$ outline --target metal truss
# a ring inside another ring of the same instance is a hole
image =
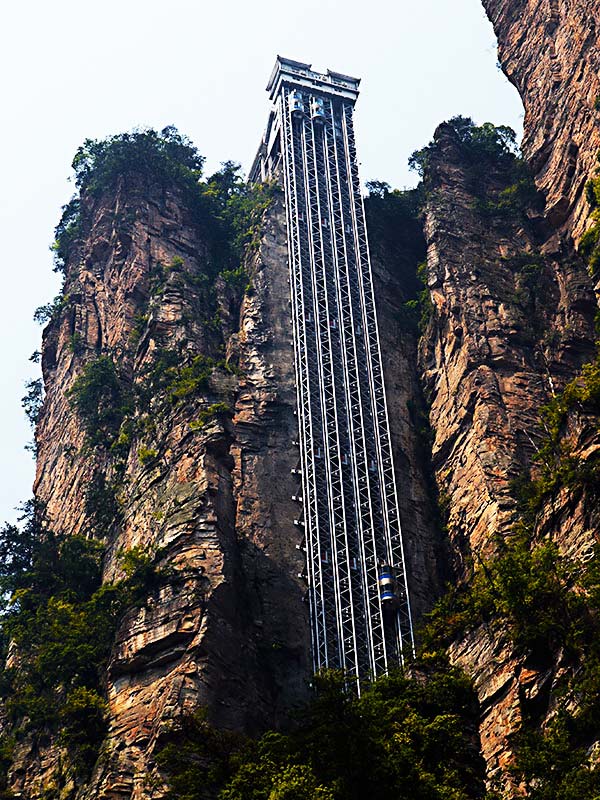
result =
[[[302,531],[311,624],[314,669],[339,668],[356,678],[359,692],[361,682],[388,672],[414,650],[414,644],[381,357],[364,209],[358,173],[353,123],[353,100],[326,91],[310,92],[292,82],[282,82],[275,98],[275,126],[279,131],[287,216],[291,299],[297,392],[299,465],[301,513],[295,522]]]

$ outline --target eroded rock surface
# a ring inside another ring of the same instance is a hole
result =
[[[264,219],[260,247],[248,260],[249,285],[241,299],[213,272],[207,233],[189,211],[177,189],[130,176],[100,198],[84,197],[83,229],[77,251],[68,262],[64,304],[44,334],[43,365],[47,396],[37,433],[39,455],[35,490],[57,532],[98,536],[105,542],[104,581],[122,578],[120,553],[136,547],[153,556],[166,575],[140,608],[131,609],[119,625],[106,677],[110,729],[90,782],[78,788],[66,770],[59,746],[31,740],[21,747],[13,775],[13,789],[25,798],[54,785],[70,796],[119,799],[161,797],[165,790],[152,758],[170,728],[182,715],[204,706],[215,724],[251,732],[284,724],[291,711],[306,700],[311,666],[305,585],[299,578],[304,559],[294,521],[298,493],[295,394],[285,218],[280,194]],[[407,426],[407,408],[419,402],[415,334],[396,348],[395,314],[402,301],[401,268],[377,260],[384,349],[388,364],[391,415],[402,507],[417,615],[428,609],[439,592],[437,537],[425,475],[426,456],[419,452],[418,420]],[[105,356],[113,361],[131,408],[107,444],[93,441],[94,433],[75,406],[71,389],[89,366]],[[199,357],[208,363],[208,377],[201,390],[169,397],[169,364],[193,364]]]
[[[260,249],[249,266],[253,287],[240,305],[221,282],[210,287],[210,255],[202,229],[192,220],[178,191],[131,179],[100,199],[86,198],[85,230],[77,256],[68,266],[64,307],[45,333],[43,364],[47,397],[37,435],[39,453],[35,493],[46,505],[51,523],[59,532],[101,535],[109,545],[103,571],[108,582],[121,576],[119,552],[140,546],[171,574],[141,608],[129,611],[119,628],[107,674],[110,728],[94,777],[82,796],[120,798],[160,796],[161,788],[148,789],[153,753],[160,736],[182,715],[204,705],[217,724],[249,730],[280,724],[292,707],[305,699],[310,671],[307,613],[302,583],[296,578],[302,563],[293,529],[295,480],[290,471],[298,458],[291,441],[295,432],[293,357],[289,326],[285,224],[280,202],[270,212]],[[68,392],[82,369],[100,355],[111,355],[128,387],[142,385],[164,351],[177,351],[184,364],[201,355],[214,365],[204,391],[175,401],[151,395],[144,413],[139,412],[118,465],[112,448],[93,447]],[[28,797],[32,787],[62,782],[59,751],[52,747],[44,757],[23,753],[13,787]],[[101,530],[91,506],[89,487],[98,480],[115,491],[117,510],[108,527]],[[191,424],[217,403],[230,407],[229,413],[217,413],[193,430]],[[234,369],[223,368],[226,348]]]
[[[119,552],[139,546],[170,572],[141,608],[130,610],[119,626],[106,677],[110,730],[89,784],[75,786],[56,742],[30,737],[19,741],[10,781],[17,797],[34,798],[51,789],[65,798],[158,799],[165,794],[153,757],[170,725],[187,712],[205,705],[216,724],[251,731],[283,724],[289,711],[306,698],[311,667],[301,554],[292,520],[296,514],[295,396],[284,212],[280,196],[266,215],[260,247],[247,264],[251,285],[241,298],[216,275],[208,242],[210,238],[175,187],[131,176],[100,197],[85,197],[79,245],[68,265],[64,302],[44,334],[43,367],[47,396],[37,433],[38,463],[35,490],[59,533],[94,535],[106,542],[105,582],[122,576]],[[431,165],[424,224],[432,311],[417,351],[418,333],[401,322],[408,281],[416,256],[414,242],[392,253],[371,237],[381,339],[413,606],[417,617],[430,608],[445,579],[468,580],[474,558],[493,554],[495,537],[508,535],[518,515],[513,480],[531,468],[540,439],[538,408],[575,376],[593,354],[595,302],[592,283],[572,242],[586,229],[589,210],[583,193],[600,145],[596,99],[599,95],[598,4],[589,0],[483,0],[498,35],[503,66],[520,91],[526,108],[524,149],[547,203],[508,216],[481,212],[481,194],[494,197],[508,186],[503,170],[491,170],[476,193],[460,145],[447,125],[437,130],[437,156]],[[511,740],[531,704],[551,714],[551,691],[562,664],[531,664],[515,653],[506,631],[481,627],[451,645],[449,655],[473,677],[481,705],[481,742],[491,780],[501,775],[512,759]],[[128,392],[143,390],[163,352],[174,350],[186,365],[200,356],[210,362],[210,374],[200,391],[165,402],[165,392],[151,391],[117,448],[94,446],[69,393],[87,363],[110,355]],[[599,525],[596,498],[562,489],[549,499],[537,524],[571,558],[587,559]],[[583,460],[595,458],[599,446],[595,421],[575,415],[568,421],[575,454]],[[448,513],[447,541],[441,536],[432,500],[430,459],[442,506]],[[432,447],[422,422],[428,401]]]
[[[426,392],[431,402],[431,424],[435,434],[432,457],[443,503],[448,513],[448,527],[457,579],[467,579],[478,557],[493,554],[497,537],[509,536],[519,514],[514,479],[537,469],[534,459],[544,433],[540,425],[538,409],[564,387],[594,355],[594,318],[597,308],[592,279],[573,242],[587,228],[590,208],[584,196],[584,185],[593,174],[600,141],[595,99],[598,94],[598,3],[552,1],[546,3],[483,0],[499,39],[499,53],[504,69],[520,91],[526,110],[523,148],[546,204],[527,207],[517,214],[493,214],[480,200],[497,196],[510,182],[493,169],[474,190],[470,165],[450,127],[442,125],[436,133],[436,155],[429,169],[430,191],[425,226],[428,248],[428,283],[433,306],[430,322],[419,348]],[[524,652],[516,653],[507,632],[497,626],[479,628],[451,646],[449,655],[473,677],[481,705],[481,742],[490,778],[509,794],[514,791],[505,773],[513,758],[512,740],[525,716],[541,725],[555,713],[554,689],[571,666],[548,654],[529,663]],[[537,536],[552,539],[566,556],[586,561],[598,536],[597,496],[593,491],[563,488],[547,498],[535,524]],[[563,435],[580,464],[594,458],[597,446],[597,422],[572,412]]]
[[[584,194],[585,185],[596,166],[596,157],[600,147],[600,50],[599,41],[600,9],[596,0],[484,0],[483,4],[494,26],[499,45],[499,57],[504,70],[519,91],[525,107],[525,113],[523,149],[531,164],[539,186],[547,195],[547,216],[553,226],[574,233],[577,239],[585,229],[589,210]]]
[[[421,343],[421,361],[426,390],[431,402],[431,422],[435,435],[432,452],[433,463],[449,512],[449,525],[457,557],[488,553],[493,536],[514,521],[515,500],[511,483],[530,465],[540,440],[539,408],[593,356],[595,299],[585,263],[568,246],[557,247],[555,238],[546,238],[545,220],[533,214],[481,214],[471,183],[470,167],[451,126],[441,125],[436,134],[437,152],[431,166],[425,229],[428,241],[428,285],[433,306],[430,323]],[[494,197],[507,185],[502,170],[487,175],[487,186],[479,185],[477,190]]]

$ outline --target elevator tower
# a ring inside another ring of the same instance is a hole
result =
[[[297,396],[299,462],[296,470],[301,483],[296,496],[302,506],[296,522],[305,554],[314,669],[340,668],[360,681],[384,674],[413,651],[413,634],[381,357],[363,201],[359,177],[352,119],[360,80],[328,70],[325,75],[313,71],[310,65],[278,57],[267,87],[272,106],[266,130],[250,174],[251,182],[283,177],[285,196]]]

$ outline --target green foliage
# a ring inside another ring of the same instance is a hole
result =
[[[505,260],[506,266],[518,277],[521,284],[528,292],[533,292],[537,291],[540,277],[544,268],[544,257],[537,251],[523,251]]]
[[[65,700],[59,711],[60,742],[74,758],[76,768],[85,773],[89,773],[95,762],[98,754],[98,750],[106,734],[106,718],[108,710],[108,704],[96,690],[83,687],[76,687],[66,695]]]
[[[597,737],[597,720],[600,713],[600,546],[596,547],[593,558],[583,564],[565,559],[551,541],[536,542],[527,526],[521,523],[508,541],[498,542],[495,558],[480,564],[468,586],[450,590],[431,615],[424,633],[424,647],[439,647],[484,622],[507,630],[517,651],[540,670],[553,668],[560,657],[561,668],[569,668],[553,683],[553,717],[544,731],[538,727],[539,716],[545,713],[539,706],[523,704],[523,726],[515,741],[516,759],[512,772],[527,788],[527,796],[536,800],[597,800],[600,783],[600,773],[591,769],[588,760],[588,747]]]
[[[579,251],[587,260],[590,274],[595,277],[600,273],[600,176],[590,179],[586,185],[586,197],[592,209],[591,213],[592,225],[584,234],[581,238],[579,244]],[[600,152],[597,159],[600,161]]]
[[[226,403],[222,402],[218,402],[209,406],[208,408],[200,412],[196,420],[192,421],[190,424],[190,428],[195,431],[198,431],[204,429],[208,423],[220,415],[225,414],[232,415],[232,408]]]
[[[125,417],[132,409],[131,393],[120,377],[111,356],[103,355],[87,363],[69,391],[68,395],[73,406],[77,411],[83,423],[90,446],[108,447],[113,443]]]
[[[144,446],[140,446],[138,449],[138,457],[140,464],[145,465],[149,464],[156,459],[158,455],[158,451],[153,448],[148,448]]]
[[[202,355],[197,355],[192,359],[190,363],[184,366],[179,366],[174,369],[172,380],[167,384],[166,391],[167,395],[172,402],[177,402],[191,396],[197,395],[199,392],[208,388],[208,381],[216,366],[216,362],[212,358]]]
[[[512,218],[524,212],[528,207],[537,205],[539,201],[538,192],[523,162],[517,161],[515,163],[523,167],[521,176],[517,176],[515,182],[506,187],[491,197],[477,198],[474,205],[477,211],[483,216],[491,217]]]
[[[405,299],[398,312],[396,319],[402,330],[416,334],[425,326],[431,310],[431,302],[427,285],[426,266],[420,265],[427,252],[422,230],[421,209],[423,198],[422,187],[412,190],[391,190],[389,184],[381,181],[371,181],[366,184],[369,193],[365,200],[365,206],[372,251],[379,258],[383,259],[388,269],[396,269]]]
[[[79,196],[74,196],[69,203],[63,206],[61,219],[55,229],[55,240],[51,247],[54,258],[54,271],[65,273],[67,260],[77,239],[81,232],[81,206]]]
[[[116,498],[118,484],[115,480],[108,481],[103,471],[97,469],[86,487],[85,504],[85,510],[86,516],[92,524],[96,536],[103,538],[107,535],[111,527],[120,517],[120,508]]]
[[[414,299],[405,302],[401,305],[395,317],[402,332],[411,332],[416,333],[419,329],[419,324],[421,316],[420,308],[420,304],[418,300]]]
[[[77,151],[72,164],[78,189],[98,195],[109,188],[120,178],[135,175],[142,175],[155,182],[173,182],[189,192],[194,192],[201,174],[204,160],[187,137],[181,135],[172,125],[159,132],[150,129],[115,135],[103,140],[87,139]]]
[[[596,188],[594,180],[590,178],[587,182],[585,186],[585,196],[588,203],[592,209],[596,208],[598,201],[596,195]]]
[[[427,285],[427,261],[418,264],[416,271],[416,275],[420,288],[416,299],[412,299],[405,302],[401,305],[395,318],[403,332],[418,334],[423,334],[427,327],[432,316],[434,308],[429,289]]]
[[[523,782],[529,800],[596,800],[600,795],[600,770],[591,768],[586,750],[574,734],[574,720],[563,712],[557,715],[543,733],[537,730],[523,729],[517,740],[517,761],[512,771],[520,782]]]
[[[561,559],[555,545],[549,541],[532,548],[532,532],[525,524],[519,524],[510,539],[496,541],[497,551],[493,559],[479,565],[467,587],[463,586],[450,590],[431,614],[424,635],[426,646],[437,647],[442,643],[450,643],[453,639],[484,622],[490,623],[501,618],[506,623],[515,646],[522,652],[551,655],[560,647],[575,646],[570,640],[570,621],[577,612],[578,596],[565,590],[572,580],[571,569]]]
[[[407,190],[391,190],[389,184],[381,181],[369,181],[366,185],[368,192],[365,202],[365,207],[372,250],[387,260],[394,259],[402,259],[408,251],[412,262],[420,260],[425,256],[425,243],[422,230],[421,211],[423,200],[422,188]],[[413,280],[405,289],[409,297],[417,290]]]
[[[149,320],[149,313],[138,313],[134,318],[134,322],[130,336],[130,341],[132,345],[136,345],[141,338],[145,330]]]
[[[209,388],[209,379],[216,369],[227,368],[224,361],[217,361],[210,357],[200,354],[187,359],[176,351],[163,348],[156,351],[153,361],[146,371],[142,379],[135,387],[137,407],[141,411],[149,410],[153,402],[177,404],[198,395]]]
[[[103,140],[86,140],[78,150],[72,164],[75,174],[75,181],[80,192],[98,196],[122,179],[137,176],[167,186],[174,185],[180,190],[194,220],[202,225],[205,237],[209,240],[212,263],[211,275],[221,272],[229,273],[237,270],[248,248],[256,248],[260,239],[262,216],[274,197],[275,187],[271,184],[248,185],[241,177],[239,165],[229,161],[203,184],[200,180],[204,160],[189,139],[170,126],[159,132],[151,129],[116,135]],[[62,265],[68,255],[70,244],[77,235],[81,223],[79,201],[75,197],[65,209],[58,227],[55,249]],[[183,260],[176,256],[169,268],[176,269],[183,267]]]
[[[42,379],[35,379],[26,383],[27,392],[21,400],[21,404],[32,427],[37,424],[43,406],[44,396],[44,392]]]
[[[600,459],[593,456],[584,460],[575,457],[570,441],[563,436],[565,423],[569,412],[575,410],[590,414],[600,414],[600,355],[594,361],[583,365],[580,375],[567,384],[562,392],[539,410],[545,436],[536,455],[536,460],[540,466],[540,477],[528,487],[527,503],[530,513],[535,513],[541,506],[545,497],[561,486],[573,489],[594,486],[600,477]]]
[[[518,153],[515,132],[508,126],[496,126],[488,122],[476,127],[472,119],[456,115],[445,124],[451,127],[462,150],[467,160],[472,163],[479,162],[512,164]],[[437,142],[434,140],[425,147],[412,153],[409,159],[409,168],[415,170],[422,178],[431,164],[431,159],[438,151]]]
[[[456,116],[444,124],[451,130],[470,175],[470,189],[476,197],[475,207],[480,214],[490,217],[511,218],[521,216],[528,207],[540,204],[541,200],[526,164],[519,154],[515,132],[507,126],[496,126],[489,122],[477,127],[470,118]],[[409,167],[427,180],[429,170],[439,152],[439,142],[435,138],[425,147],[413,153],[409,159]],[[489,176],[493,174],[500,174],[505,187],[497,191],[489,189]]]
[[[69,301],[69,296],[61,293],[56,296],[51,303],[39,307],[34,311],[33,318],[36,323],[40,324],[44,324],[57,319],[62,311],[67,305]]]
[[[248,273],[244,264],[240,264],[237,268],[229,270],[222,270],[220,274],[226,286],[230,287],[237,292],[243,292],[248,287],[249,279]]]
[[[75,332],[70,336],[69,341],[69,348],[72,353],[77,354],[81,353],[83,351],[82,338],[81,333]]]
[[[595,361],[583,365],[580,376],[566,386],[562,394],[563,402],[569,407],[579,406],[586,410],[596,413],[600,413],[600,356],[598,356]]]
[[[312,768],[306,764],[284,764],[270,759],[269,755],[257,763],[252,761],[241,765],[238,771],[229,784],[219,795],[219,800],[258,800],[262,797],[266,800],[327,800],[335,800],[336,796],[333,788],[319,784]]]
[[[417,276],[422,287],[418,296],[418,306],[420,313],[418,325],[419,330],[422,334],[428,325],[434,310],[433,304],[428,286],[427,262],[425,261],[418,265],[417,270]]]
[[[167,265],[168,269],[173,270],[182,270],[185,265],[184,259],[178,256],[174,256],[171,261],[169,265]]]
[[[15,741],[13,737],[3,733],[0,737],[0,800],[9,800],[13,795],[7,791],[8,786],[7,779],[7,773],[12,764]]]
[[[18,653],[17,664],[3,671],[1,684],[5,710],[14,731],[25,730],[40,733],[45,730],[58,732],[76,768],[87,772],[94,762],[98,747],[106,732],[105,703],[100,694],[100,688],[117,625],[126,610],[145,601],[148,593],[157,587],[161,577],[149,555],[136,550],[121,555],[125,578],[113,584],[101,585],[102,546],[95,541],[78,536],[59,537],[46,526],[41,508],[29,503],[19,526],[7,525],[0,531],[0,589],[4,604],[1,626],[2,642],[13,641]]]
[[[483,796],[482,771],[474,733],[478,708],[468,679],[439,656],[431,656],[418,666],[414,679],[399,674],[380,679],[365,690],[360,699],[346,688],[343,675],[329,672],[315,677],[316,697],[300,716],[296,729],[286,735],[269,731],[257,741],[241,741],[211,728],[203,718],[190,718],[159,756],[159,764],[171,776],[172,798],[192,800],[218,795],[221,800],[313,800],[361,800],[367,797],[391,796],[400,800],[463,800]]]
[[[120,566],[126,577],[124,584],[127,590],[129,604],[139,604],[148,594],[157,590],[165,579],[171,575],[170,569],[164,568],[158,571],[154,563],[161,555],[160,551],[154,554],[150,554],[147,549],[139,545],[127,550],[120,550],[119,555]]]
[[[4,613],[13,594],[29,589],[40,588],[54,571],[55,542],[52,533],[42,534],[42,509],[33,501],[29,501],[20,507],[19,525],[5,524],[0,530],[0,607]],[[44,572],[46,565],[50,565],[47,572]],[[35,585],[37,581],[41,582],[39,586]]]
[[[240,734],[218,729],[208,723],[203,708],[194,713],[183,718],[170,732],[169,741],[158,754],[157,761],[160,768],[168,773],[170,786],[169,800],[213,800],[219,790],[233,770],[232,760],[244,746],[244,741]]]
[[[537,250],[533,250],[523,250],[502,259],[504,265],[512,274],[514,282],[514,293],[507,298],[521,309],[520,324],[515,324],[515,332],[521,344],[526,346],[535,344],[543,341],[547,347],[560,342],[560,332],[556,330],[547,330],[545,312],[549,299],[548,293],[552,284],[549,280],[546,258]]]
[[[183,357],[175,350],[164,348],[157,348],[153,355],[153,360],[146,368],[139,383],[135,387],[136,400],[138,408],[142,411],[149,410],[153,401],[168,398],[167,387],[177,379],[178,374]]]
[[[220,221],[226,237],[225,242],[229,251],[223,253],[224,261],[221,274],[237,270],[247,252],[256,250],[260,242],[263,215],[273,201],[277,190],[275,183],[249,184],[241,177],[240,165],[230,161],[224,162],[221,169],[209,178],[203,188],[203,197],[208,204],[213,218]]]

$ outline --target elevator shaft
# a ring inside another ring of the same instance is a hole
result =
[[[297,523],[303,532],[314,669],[340,668],[359,682],[386,673],[414,651],[413,634],[395,476],[362,193],[359,180],[353,120],[358,81],[335,73],[317,74],[306,65],[279,58],[270,85],[274,107],[262,153],[253,170],[256,178],[274,174],[283,173],[287,222],[292,316],[297,392],[299,465],[302,511]]]

